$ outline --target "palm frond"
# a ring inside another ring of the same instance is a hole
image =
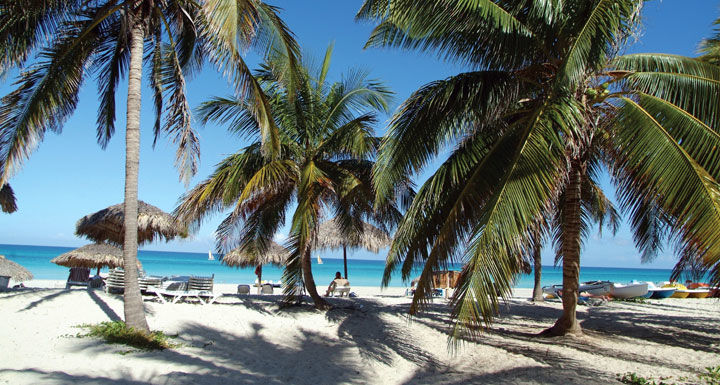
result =
[[[670,228],[681,249],[709,256],[714,264],[717,260],[715,256],[720,256],[719,243],[720,237],[720,188],[714,178],[699,164],[692,157],[657,119],[640,105],[631,99],[623,98],[623,104],[619,111],[618,120],[619,125],[615,135],[616,144],[622,151],[617,163],[619,192],[619,198],[622,206],[631,212],[640,208],[646,208],[640,202],[652,202],[673,218]]]
[[[438,0],[419,3],[408,0],[394,0],[390,1],[366,1],[358,13],[356,18],[366,20],[376,20],[380,23],[372,32],[365,47],[401,47],[406,49],[433,50],[446,60],[470,63],[477,67],[490,67],[507,69],[520,67],[537,51],[529,24],[522,23],[511,10],[515,5],[503,4],[489,0],[466,0],[460,1]]]
[[[12,213],[17,211],[17,207],[15,195],[13,190],[9,184],[4,184],[0,189],[0,210],[6,213]]]
[[[564,56],[562,64],[558,72],[558,82],[556,86],[574,91],[579,85],[580,79],[601,69],[606,63],[607,57],[615,51],[620,42],[628,36],[637,20],[642,2],[637,0],[600,0],[595,2],[587,2],[592,8],[588,17],[583,19],[584,23],[575,36],[565,30],[565,38],[572,36],[572,42],[567,52]]]
[[[63,123],[74,110],[77,104],[79,90],[85,75],[85,66],[104,33],[103,25],[95,25],[93,20],[87,20],[76,27],[67,26],[56,44],[41,53],[39,62],[19,76],[16,89],[3,98],[0,107],[0,162],[3,166],[0,176],[0,183],[4,183],[20,168],[22,163],[42,140],[47,130],[59,132]]]
[[[630,71],[623,79],[622,86],[629,92],[642,92],[665,100],[684,110],[711,127],[716,130],[720,125],[720,107],[712,98],[708,98],[707,95],[720,93],[720,67],[709,64],[696,59],[672,55],[658,54],[634,54],[622,56],[613,62],[613,67],[618,70],[625,71]]]
[[[461,74],[444,80],[431,83],[412,94],[393,118],[381,145],[377,160],[376,187],[379,201],[387,192],[392,191],[395,181],[422,169],[432,157],[442,146],[460,138],[476,129],[475,122],[487,122],[494,128],[493,121],[499,119],[519,91],[519,84],[508,72],[486,71]],[[463,103],[456,102],[463,99]]]

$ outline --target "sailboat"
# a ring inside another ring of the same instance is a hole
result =
[[[317,263],[319,264],[323,264],[323,262],[319,255],[317,257]]]
[[[208,260],[215,260],[215,258],[210,250],[208,252]]]

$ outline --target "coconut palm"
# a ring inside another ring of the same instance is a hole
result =
[[[263,86],[270,102],[270,109],[280,132],[280,151],[277,157],[264,156],[260,150],[261,145],[258,140],[222,161],[211,176],[182,197],[176,213],[181,221],[198,224],[210,213],[233,208],[217,229],[218,252],[226,252],[235,248],[256,250],[262,255],[269,246],[273,236],[285,222],[286,213],[292,212],[289,242],[285,246],[290,252],[283,276],[286,296],[295,293],[295,285],[302,282],[318,308],[326,309],[330,305],[318,295],[311,268],[311,255],[321,218],[334,217],[341,227],[349,227],[362,219],[381,225],[398,218],[398,210],[391,204],[373,210],[374,196],[371,180],[372,160],[380,140],[373,135],[372,127],[380,111],[386,111],[391,92],[380,82],[368,79],[365,71],[352,71],[343,76],[341,81],[329,83],[327,79],[332,51],[330,45],[320,66],[315,69],[304,67],[291,89],[278,81],[284,77],[285,63],[279,59],[264,63],[255,75]],[[210,120],[226,124],[231,131],[242,134],[258,133],[257,122],[248,111],[247,104],[238,99],[217,97],[200,105],[199,114],[205,122]]]
[[[491,321],[498,308],[497,294],[506,299],[521,265],[519,257],[531,242],[530,225],[556,211],[558,227],[554,240],[563,264],[563,313],[548,334],[582,333],[576,317],[582,229],[590,223],[582,208],[582,182],[588,175],[595,141],[600,139],[598,160],[611,174],[621,208],[629,215],[635,241],[645,257],[652,257],[669,233],[679,253],[698,251],[706,264],[720,267],[720,199],[718,158],[720,106],[712,96],[720,92],[720,69],[695,59],[663,54],[616,55],[638,24],[642,0],[504,1],[500,0],[454,1],[366,0],[357,17],[379,22],[366,45],[435,51],[444,58],[464,64],[470,71],[425,85],[409,97],[392,120],[377,159],[375,186],[381,203],[397,179],[420,170],[447,145],[454,145],[450,155],[420,190],[397,231],[387,259],[386,280],[402,264],[404,279],[413,265],[424,266],[411,310],[416,313],[429,299],[432,272],[453,261],[465,265],[453,301],[454,337],[474,332]],[[720,269],[715,271],[715,281],[720,280]]]
[[[64,121],[76,108],[79,91],[87,75],[94,75],[99,88],[100,102],[97,120],[97,141],[104,149],[115,130],[115,92],[119,81],[127,73],[128,80],[126,137],[124,266],[127,270],[125,286],[125,320],[129,326],[148,331],[137,279],[136,265],[137,247],[137,188],[142,70],[147,69],[155,110],[154,136],[156,141],[161,131],[169,135],[177,146],[176,163],[182,179],[186,180],[196,172],[200,145],[190,122],[190,111],[185,93],[186,76],[192,75],[207,59],[231,73],[239,94],[247,100],[263,131],[264,150],[269,153],[277,150],[277,134],[266,107],[267,101],[240,57],[240,50],[257,42],[283,51],[294,61],[296,46],[286,27],[277,16],[276,9],[259,1],[219,0],[192,1],[188,0],[112,0],[19,2],[12,0],[1,0],[0,9],[0,72],[23,66],[14,91],[3,98],[0,107],[0,185],[4,184],[17,170],[48,131],[60,132]]]

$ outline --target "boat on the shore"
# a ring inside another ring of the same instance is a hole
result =
[[[672,298],[687,298],[690,293],[688,291],[687,287],[679,283],[667,283],[663,285],[663,288],[674,288],[677,290],[669,297]]]
[[[647,282],[648,286],[648,293],[643,297],[647,298],[658,299],[663,299],[668,298],[675,293],[676,289],[675,287],[661,287],[657,286],[652,282]]]
[[[579,292],[586,292],[589,294],[597,296],[602,296],[609,295],[611,292],[613,287],[613,283],[609,281],[590,281],[582,283],[579,287]]]
[[[605,296],[609,294],[612,289],[613,283],[609,281],[590,281],[581,283],[577,289],[579,293],[585,293],[585,292],[594,296]],[[563,289],[563,285],[557,284],[558,285],[546,286],[542,288],[544,294],[560,297],[559,291],[560,293]]]
[[[645,283],[636,283],[624,284],[614,283],[611,290],[610,294],[615,298],[622,299],[626,299],[645,296],[648,292],[648,283],[644,282]]]
[[[685,291],[688,293],[687,298],[705,298],[709,296],[710,294],[710,290],[708,289],[689,289]]]

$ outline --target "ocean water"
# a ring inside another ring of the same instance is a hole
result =
[[[211,261],[206,253],[194,253],[140,250],[138,256],[147,274],[160,276],[183,275],[194,275],[209,276],[214,274],[216,283],[251,283],[255,281],[254,268],[237,269],[226,266],[217,260]],[[0,254],[30,270],[37,279],[66,280],[68,275],[68,268],[49,263],[51,259],[74,248],[62,247],[0,244]],[[598,267],[581,267],[581,282],[593,280],[606,280],[616,282],[628,282],[633,280],[659,282],[668,280],[671,271],[666,269],[611,268]],[[359,286],[380,286],[385,261],[377,260],[348,259],[348,274],[351,284]],[[343,259],[322,258],[324,264],[319,264],[313,259],[313,275],[319,287],[329,283],[334,276],[335,272],[343,270]],[[561,267],[543,266],[542,285],[558,284],[562,282],[562,272]],[[268,265],[263,267],[263,280],[280,280],[283,272],[280,268]],[[531,288],[533,284],[533,275],[521,275],[515,285],[519,288]],[[395,287],[406,286],[398,271],[389,284]],[[459,270],[459,266],[453,267]]]

